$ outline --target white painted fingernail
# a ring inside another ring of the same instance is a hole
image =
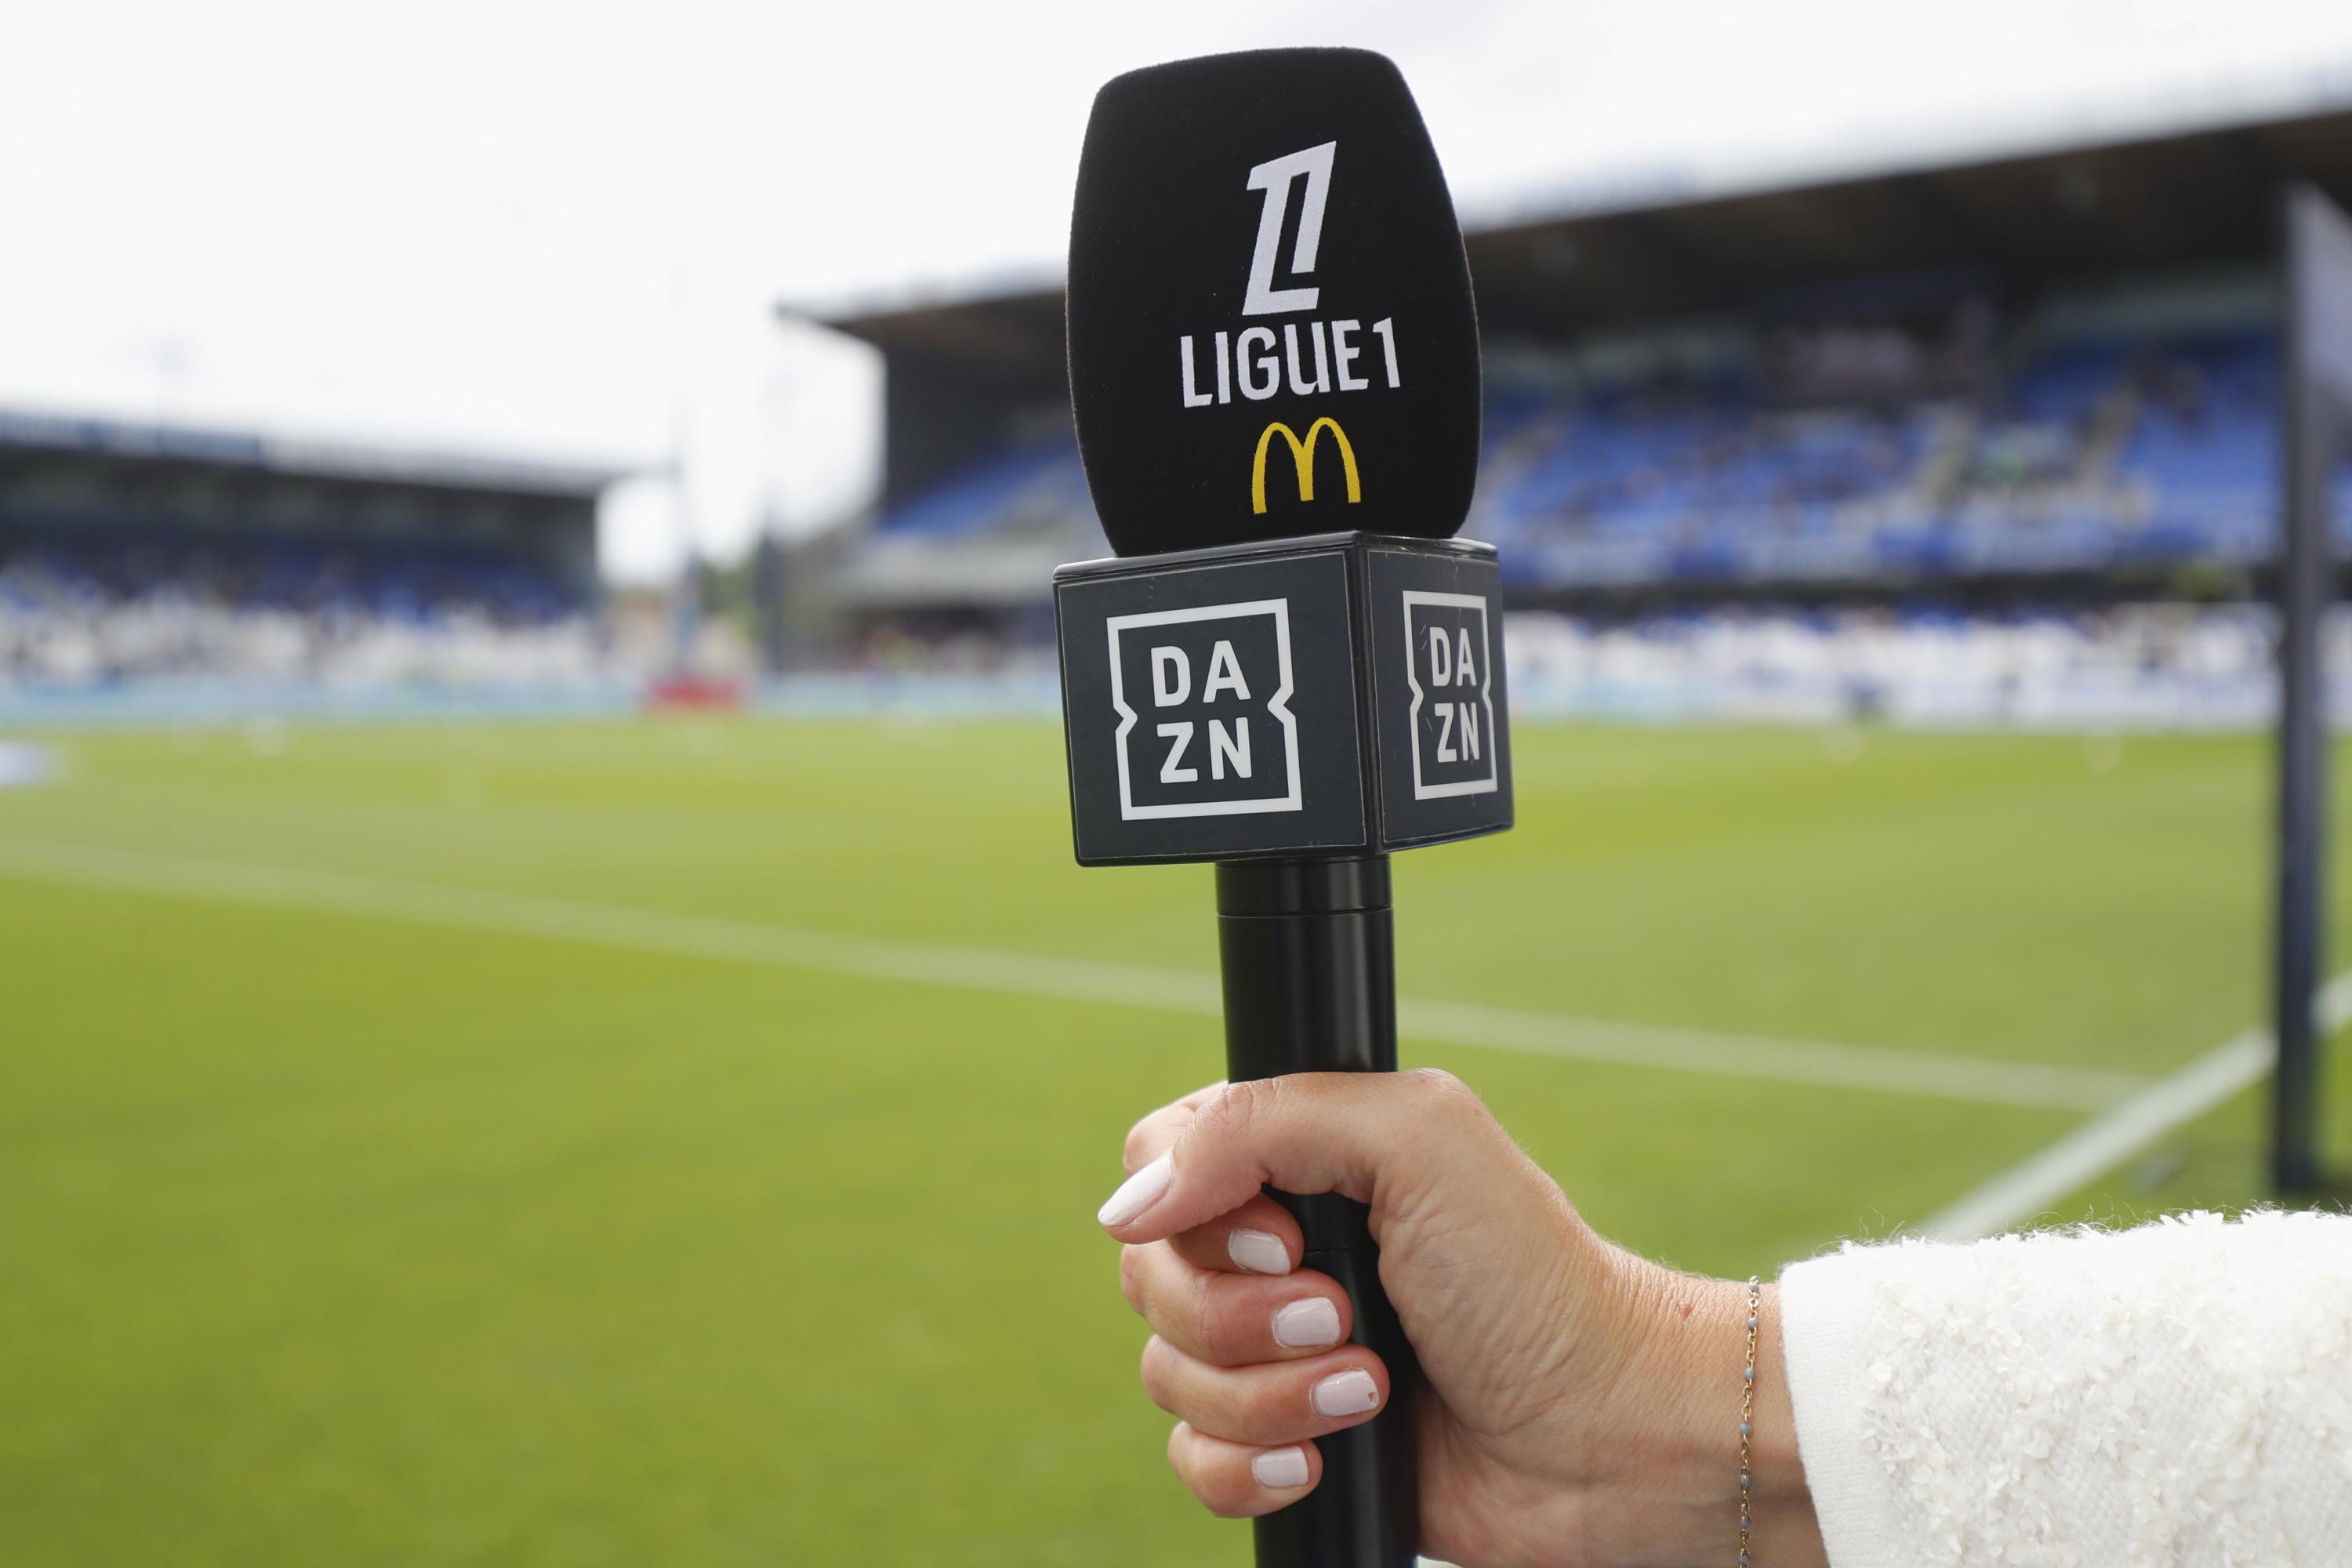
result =
[[[1098,1210],[1098,1223],[1107,1227],[1121,1226],[1138,1217],[1163,1195],[1172,1178],[1171,1154],[1164,1153],[1130,1174]]]
[[[1339,1417],[1358,1415],[1375,1409],[1381,1402],[1376,1383],[1369,1373],[1361,1370],[1351,1370],[1330,1375],[1314,1385],[1310,1397],[1314,1411],[1327,1417]]]
[[[1318,1297],[1291,1302],[1276,1312],[1273,1321],[1273,1333],[1276,1343],[1286,1348],[1320,1348],[1337,1344],[1341,1337],[1339,1316],[1332,1302],[1324,1298]]]
[[[1286,1247],[1277,1236],[1256,1230],[1237,1228],[1229,1233],[1227,1254],[1236,1267],[1245,1271],[1266,1275],[1286,1275],[1291,1271],[1292,1266]]]
[[[1254,1479],[1263,1489],[1284,1489],[1306,1486],[1309,1479],[1309,1468],[1304,1449],[1297,1446],[1262,1452],[1252,1458],[1251,1468]]]

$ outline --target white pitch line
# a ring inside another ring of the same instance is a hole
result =
[[[888,981],[1215,1016],[1223,1013],[1219,983],[1213,975],[1106,962],[833,933],[608,905],[91,846],[0,839],[0,875],[112,890],[322,913]],[[1761,1080],[2044,1109],[2106,1109],[2148,1084],[2137,1075],[1589,1019],[1407,996],[1399,1000],[1400,1034],[1420,1040],[1529,1055]]]
[[[2145,1088],[2148,1079],[2137,1074],[1580,1018],[1409,997],[1399,999],[1399,1033],[1410,1037],[1528,1054],[1851,1089],[1871,1090],[2040,1109],[2105,1109]]]
[[[2276,1051],[2272,1031],[2257,1026],[2237,1035],[2173,1075],[2157,1082],[1943,1210],[1920,1227],[1923,1235],[1940,1239],[1966,1240],[2003,1231],[2044,1215],[2050,1205],[2265,1077],[2273,1068]],[[2320,1029],[2330,1034],[2352,1022],[2352,970],[2323,986],[2314,1007]]]

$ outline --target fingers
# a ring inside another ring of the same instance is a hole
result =
[[[1129,1131],[1123,1152],[1124,1169],[1133,1173],[1170,1148],[1196,1114],[1200,1106],[1226,1087],[1221,1080],[1187,1094],[1172,1103],[1150,1112]]]
[[[1330,1350],[1346,1340],[1352,1328],[1351,1304],[1336,1282],[1324,1274],[1311,1272],[1273,1277],[1204,1270],[1187,1262],[1166,1242],[1123,1248],[1120,1283],[1130,1303],[1159,1336],[1190,1355],[1216,1365],[1234,1367],[1276,1361],[1293,1361]]]
[[[1363,1423],[1386,1405],[1390,1391],[1388,1373],[1378,1356],[1360,1346],[1348,1345],[1308,1360],[1240,1367],[1216,1366],[1191,1355],[1156,1335],[1147,1343],[1140,1366],[1145,1391],[1156,1405],[1203,1434],[1256,1448],[1296,1444]]]
[[[1146,1118],[1130,1135],[1129,1154],[1144,1160],[1103,1205],[1097,1220],[1123,1241],[1138,1243],[1162,1239],[1198,1227],[1251,1201],[1265,1184],[1300,1195],[1336,1192],[1373,1205],[1377,1226],[1384,1202],[1452,1180],[1478,1183],[1483,1167],[1522,1160],[1467,1088],[1448,1074],[1424,1069],[1395,1074],[1305,1074],[1220,1086]]]
[[[1322,1467],[1318,1450],[1312,1442],[1266,1448],[1237,1444],[1200,1433],[1187,1423],[1179,1423],[1171,1432],[1168,1451],[1170,1464],[1184,1485],[1213,1512],[1226,1518],[1255,1517],[1297,1501],[1320,1481]]]
[[[1285,1275],[1297,1266],[1303,1250],[1303,1240],[1295,1218],[1271,1200],[1258,1194],[1229,1214],[1173,1238],[1179,1253],[1200,1268]],[[1194,1091],[1144,1116],[1129,1131],[1123,1150],[1123,1164],[1129,1173],[1138,1172],[1169,1150],[1198,1114],[1200,1108],[1226,1088],[1222,1080]]]
[[[1298,1266],[1305,1247],[1297,1223],[1290,1214],[1262,1194],[1216,1219],[1171,1237],[1168,1244],[1187,1262],[1202,1269],[1264,1275],[1286,1275]]]

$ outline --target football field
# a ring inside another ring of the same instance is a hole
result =
[[[698,721],[520,727],[237,729],[56,736],[63,776],[0,798],[0,1558],[13,1568],[408,1564],[1187,1564],[1248,1562],[1247,1530],[1198,1516],[1161,1465],[1165,1423],[1133,1382],[1141,1338],[1093,1218],[1132,1118],[1220,1071],[1209,870],[1080,870],[1070,863],[1058,733],[1046,722]],[[1688,1268],[1745,1275],[1834,1242],[1919,1226],[2263,1017],[2269,748],[2256,737],[1961,736],[1847,731],[1587,729],[1528,724],[1516,734],[1519,828],[1496,838],[1401,856],[1395,868],[1405,1057],[1468,1079],[1604,1233]],[[2048,1205],[2065,1219],[2259,1196],[2259,1095],[2243,1091]],[[2331,1077],[2335,1148],[2352,1148],[2352,1097]]]

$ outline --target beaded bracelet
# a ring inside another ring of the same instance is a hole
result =
[[[1759,1321],[1760,1285],[1759,1278],[1751,1276],[1748,1283],[1748,1300],[1746,1325],[1746,1356],[1739,1426],[1739,1467],[1738,1568],[1750,1568],[1751,1494],[1752,1474],[1750,1459],[1754,1388]]]

